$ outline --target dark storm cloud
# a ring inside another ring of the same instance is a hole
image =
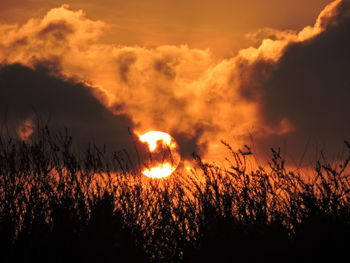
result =
[[[48,123],[60,128],[66,126],[73,138],[81,143],[91,142],[92,141],[100,145],[105,144],[111,148],[121,148],[130,145],[131,138],[128,132],[128,127],[132,127],[132,121],[125,115],[114,115],[101,104],[92,94],[90,88],[78,82],[63,79],[53,73],[53,69],[57,69],[57,65],[54,62],[38,63],[34,69],[19,64],[5,65],[0,65],[0,105],[1,121],[6,118],[6,122],[1,122],[14,130],[24,121],[31,118],[37,114],[50,122]]]
[[[242,70],[243,81],[240,89],[241,95],[248,100],[258,102],[260,106],[260,112],[263,124],[272,127],[278,127],[284,120],[288,120],[294,127],[294,131],[288,133],[258,138],[256,142],[263,147],[281,145],[284,141],[287,145],[287,151],[291,154],[301,153],[305,147],[308,140],[310,149],[316,144],[320,146],[319,150],[326,148],[334,151],[340,148],[344,139],[350,140],[350,1],[343,1],[339,7],[337,16],[330,21],[323,21],[327,26],[324,32],[311,39],[289,45],[277,64],[261,60],[255,63],[253,67]]]
[[[206,142],[201,142],[200,138],[203,134],[206,128],[204,125],[193,125],[193,126],[190,132],[186,133],[178,132],[171,132],[171,133],[179,145],[180,147],[180,153],[183,159],[192,159],[194,153],[199,154],[199,155],[204,154],[207,150],[207,146],[208,146]]]

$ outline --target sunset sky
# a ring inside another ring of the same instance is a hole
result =
[[[66,125],[76,137],[128,148],[131,143],[128,128],[137,133],[155,130],[167,132],[177,140],[183,158],[188,160],[195,151],[212,160],[223,157],[223,149],[219,140],[225,140],[237,148],[247,143],[263,155],[272,147],[281,146],[286,156],[296,165],[302,164],[299,157],[313,159],[320,150],[328,150],[334,154],[341,149],[343,140],[349,140],[350,130],[349,104],[350,88],[350,0],[300,0],[243,0],[231,1],[187,0],[171,1],[151,0],[107,1],[0,0],[0,119],[26,140],[29,136],[22,131],[35,130],[31,122],[36,112],[48,117],[52,123]]]
[[[305,26],[313,24],[320,11],[328,4],[331,0],[310,0],[306,1],[300,0],[289,1],[267,0],[263,1],[257,0],[239,0],[235,1],[223,0],[190,0],[170,1],[156,0],[144,1],[140,0],[118,1],[110,0],[102,1],[82,1],[30,0],[18,0],[8,1],[0,0],[1,19],[1,23],[24,23],[30,18],[43,16],[51,9],[68,3],[72,10],[82,9],[90,19],[104,21],[111,27],[102,40],[113,44],[128,45],[154,46],[171,44],[175,45],[186,44],[191,47],[204,49],[209,48],[218,56],[230,56],[240,49],[252,44],[245,35],[266,27],[284,30],[299,30]]]

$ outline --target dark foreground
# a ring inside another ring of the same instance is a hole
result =
[[[346,142],[344,159],[336,165],[331,165],[324,160],[316,163],[313,175],[308,176],[286,170],[284,163],[278,151],[273,151],[269,167],[250,171],[246,164],[251,155],[249,150],[235,152],[227,145],[232,163],[225,168],[203,163],[198,156],[193,156],[198,168],[192,173],[181,172],[162,181],[143,178],[123,151],[107,157],[103,149],[92,147],[83,152],[75,151],[71,138],[67,135],[54,135],[46,128],[39,136],[26,143],[3,137],[0,142],[0,262],[64,262],[68,261],[83,262],[322,262],[334,262],[344,256],[347,261],[350,244],[350,176],[348,166],[350,155],[350,145]]]

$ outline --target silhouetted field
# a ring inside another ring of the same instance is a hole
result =
[[[345,142],[346,153],[343,160],[331,165],[324,159],[316,163],[313,174],[305,175],[287,170],[278,150],[271,150],[272,156],[268,167],[252,170],[248,164],[252,161],[252,154],[249,148],[235,151],[224,143],[228,150],[228,165],[224,167],[204,163],[199,156],[194,156],[196,167],[191,173],[183,171],[177,172],[167,179],[153,180],[142,176],[137,166],[123,150],[112,155],[106,154],[104,149],[92,145],[83,151],[74,146],[72,138],[66,133],[53,132],[44,126],[27,143],[7,136],[0,137],[0,262],[64,262],[68,261],[83,262],[322,262],[326,260],[333,262],[343,256],[347,259],[350,242],[350,176],[348,168],[350,157],[350,144]]]

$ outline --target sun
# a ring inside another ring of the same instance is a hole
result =
[[[157,178],[155,179],[165,178],[171,175],[176,169],[180,162],[181,158],[178,150],[178,146],[174,138],[169,134],[164,132],[156,131],[150,131],[144,134],[139,135],[139,139],[142,143],[146,143],[149,151],[149,153],[143,158],[145,167],[142,171],[142,174],[150,178]]]

